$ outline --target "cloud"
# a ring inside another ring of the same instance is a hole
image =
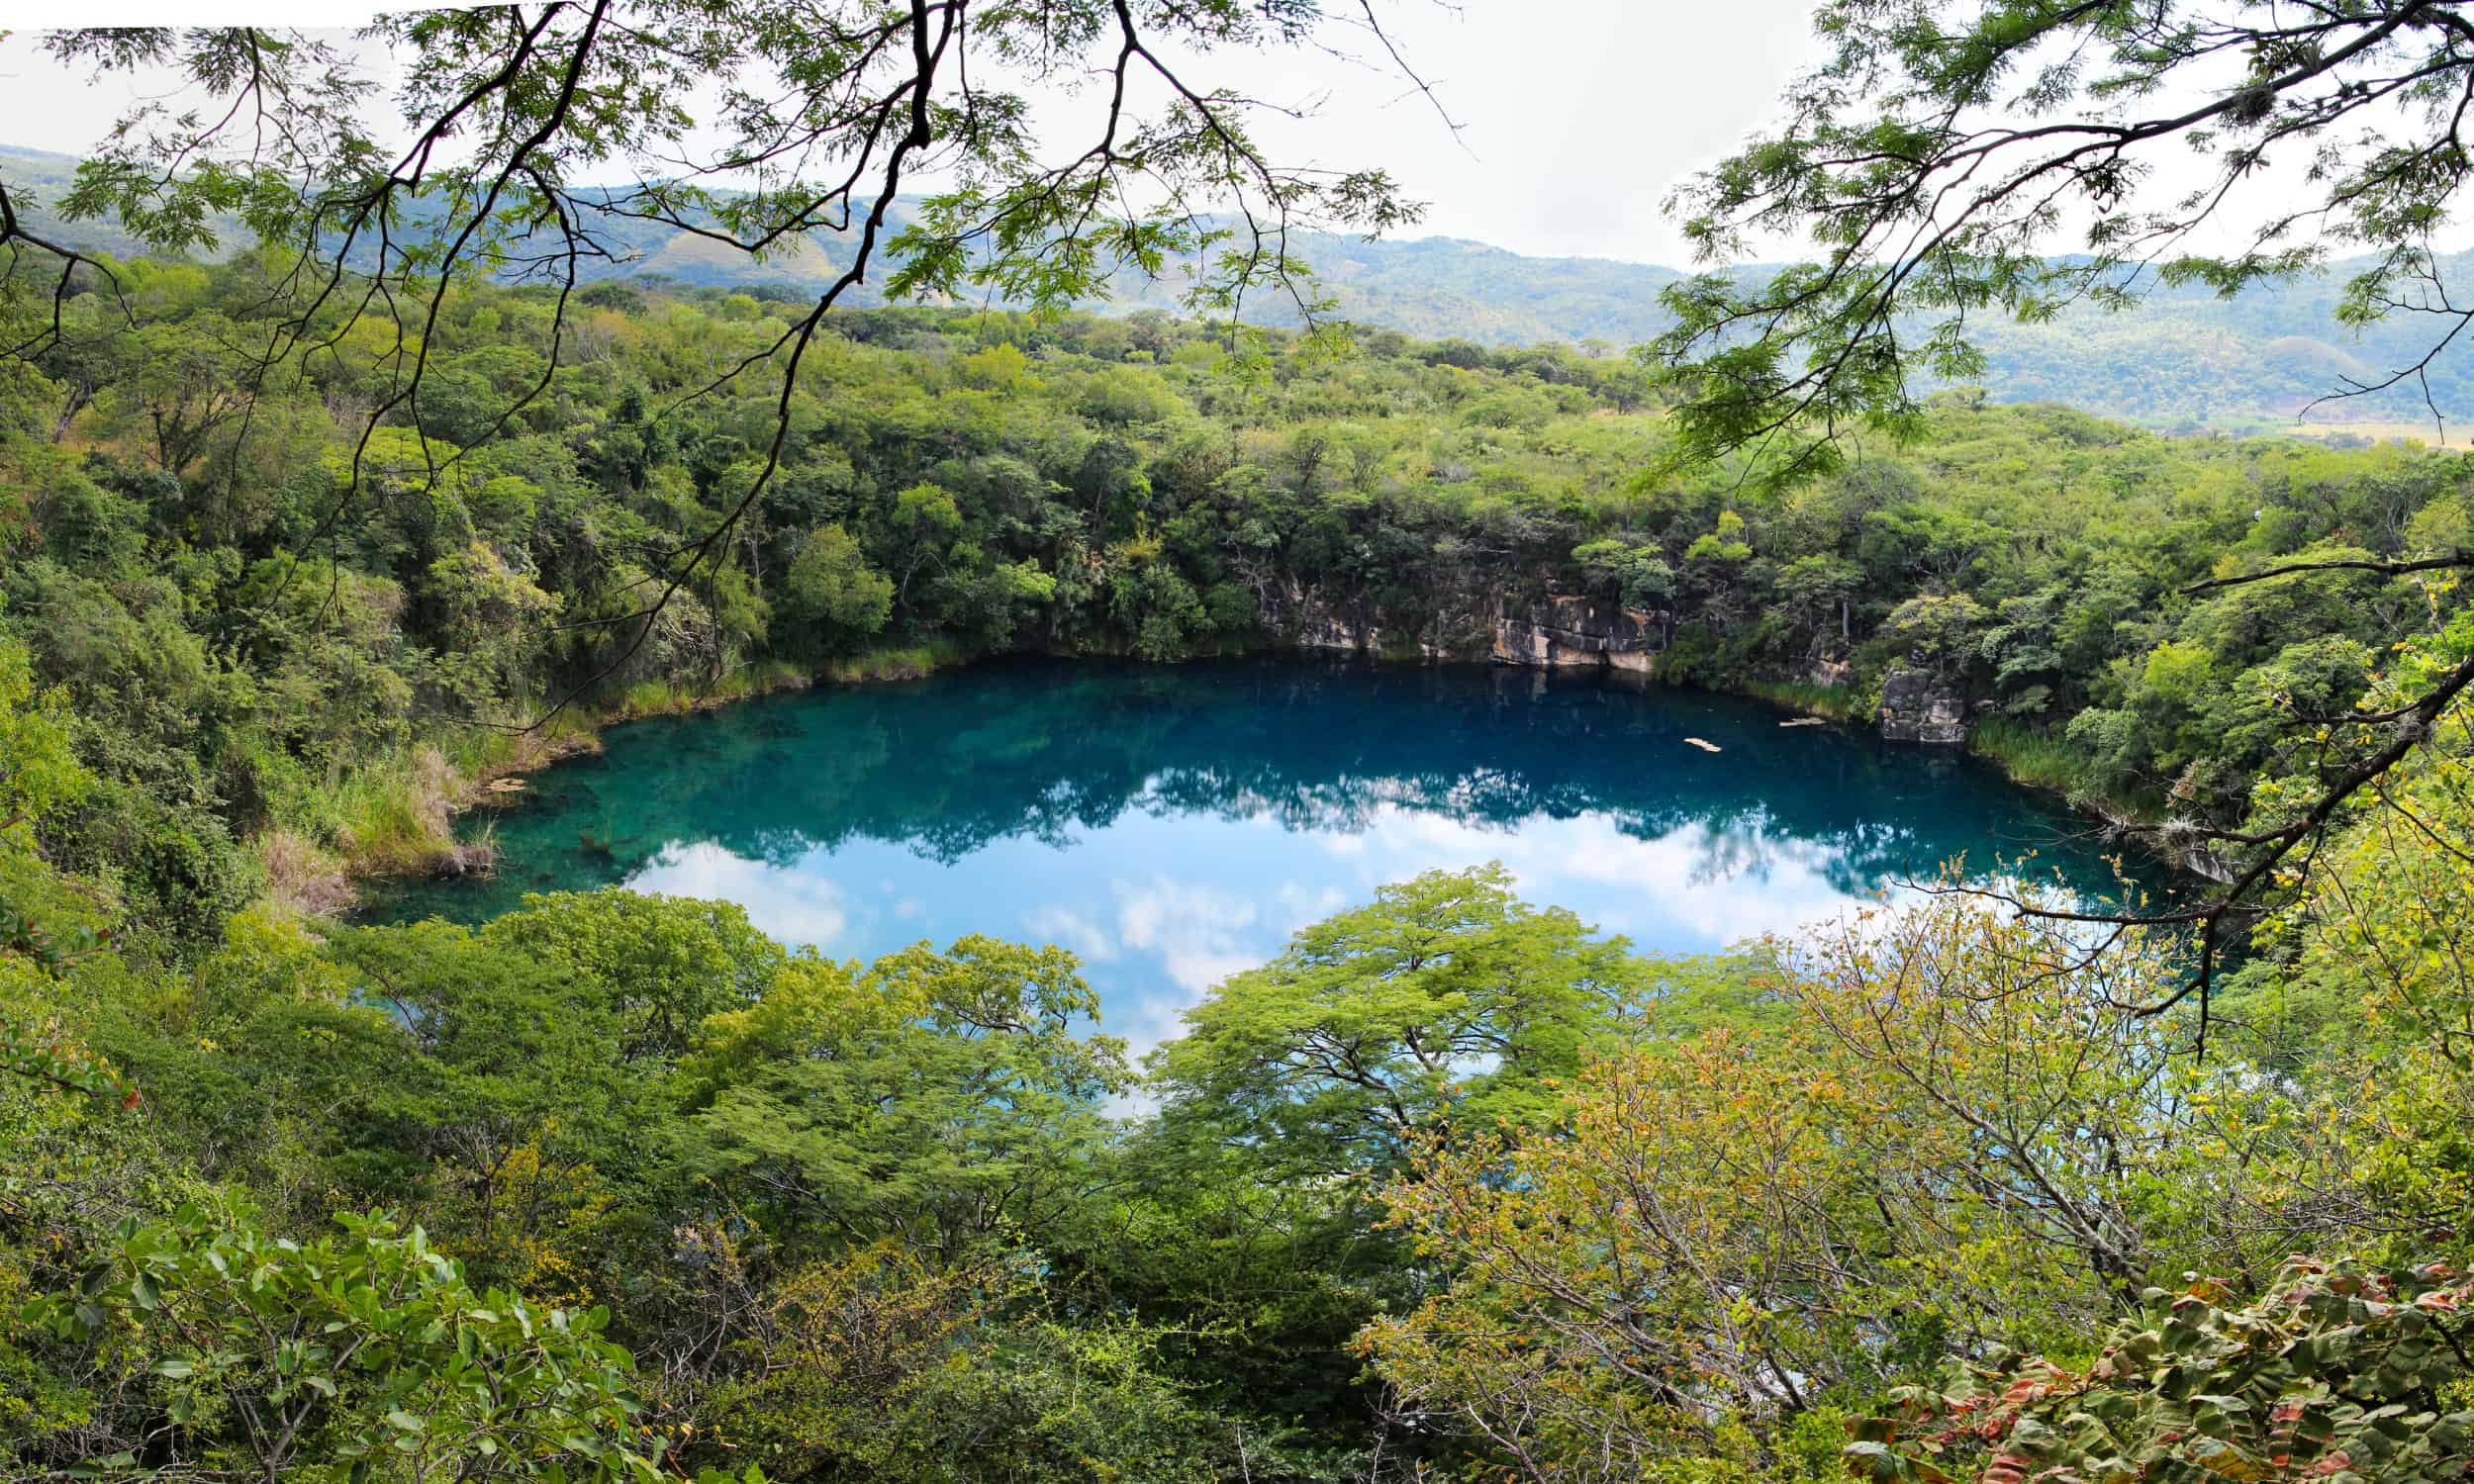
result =
[[[831,948],[851,930],[853,904],[823,872],[817,855],[786,869],[738,856],[714,843],[700,842],[665,846],[649,865],[623,883],[628,889],[707,899],[721,899],[740,904],[757,930],[788,944]]]
[[[1261,912],[1255,901],[1208,884],[1187,884],[1162,876],[1140,885],[1123,880],[1111,882],[1118,898],[1117,936],[1123,947],[1152,961],[1173,989],[1132,996],[1132,1002],[1110,1004],[1108,1030],[1126,1037],[1135,1056],[1182,1033],[1181,1015],[1226,977],[1263,964],[1278,951],[1278,939],[1261,923]]]
[[[1428,870],[1459,870],[1498,861],[1511,873],[1517,892],[1534,904],[1568,904],[1611,932],[1623,932],[1645,946],[1682,951],[1711,948],[1829,920],[1860,904],[1832,881],[1833,848],[1772,835],[1755,825],[1721,832],[1697,823],[1649,839],[1625,833],[1603,813],[1565,818],[1529,817],[1514,831],[1481,827],[1437,814],[1386,804],[1377,808],[1357,847],[1336,854],[1359,862],[1363,893]],[[1622,894],[1608,901],[1610,886]]]
[[[1309,891],[1294,881],[1284,881],[1272,898],[1285,910],[1285,927],[1292,933],[1336,914],[1351,904],[1348,893],[1336,884],[1326,884],[1318,891]]]
[[[1164,962],[1171,980],[1196,996],[1229,974],[1257,966],[1269,956],[1249,932],[1260,916],[1256,902],[1211,885],[1189,885],[1162,877],[1139,888],[1121,881],[1112,883],[1119,899],[1119,935],[1126,947],[1152,952]]]
[[[1118,958],[1119,950],[1106,931],[1071,909],[1051,904],[1023,915],[1023,923],[1032,934],[1071,951],[1086,963],[1111,963]]]

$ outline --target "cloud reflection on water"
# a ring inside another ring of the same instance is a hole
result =
[[[1503,861],[1529,899],[1560,905],[1649,951],[1696,953],[1814,922],[1966,850],[1972,871],[2033,845],[2087,883],[2104,875],[2067,816],[1960,760],[1833,728],[1780,729],[1776,712],[1720,697],[1504,671],[1237,663],[1146,667],[1087,663],[983,666],[913,684],[820,691],[612,730],[604,753],[550,770],[495,827],[505,860],[497,878],[411,889],[382,915],[479,920],[516,906],[524,891],[618,885],[739,902],[764,932],[848,959],[978,933],[1053,942],[1077,952],[1104,1001],[1107,1027],[1144,1046],[1175,1034],[1179,1014],[1226,975],[1272,957],[1291,933],[1418,871]]]
[[[925,936],[941,944],[969,930],[1007,933],[1072,949],[1107,1004],[1106,1027],[1144,1051],[1177,1033],[1180,1015],[1225,977],[1271,959],[1297,928],[1370,898],[1379,886],[1422,872],[1502,862],[1527,899],[1569,907],[1602,930],[1665,952],[1698,953],[1826,920],[1866,899],[1845,888],[1844,851],[1833,845],[1776,837],[1760,827],[1686,825],[1653,838],[1631,835],[1605,813],[1481,824],[1388,803],[1371,806],[1357,829],[1260,829],[1268,814],[1235,819],[1140,812],[1058,845],[999,842],[954,862],[934,862],[868,841],[769,862],[737,856],[711,842],[673,843],[624,883],[634,889],[734,900],[766,934],[840,957],[872,957]],[[880,882],[913,913],[877,910],[849,882]]]

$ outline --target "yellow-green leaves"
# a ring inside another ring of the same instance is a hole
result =
[[[1765,1439],[1839,1396],[1870,1392],[1942,1356],[1998,1342],[2066,1343],[2100,1325],[2147,1276],[2146,1193],[2189,1124],[2170,1053],[2172,1027],[2123,1011],[2172,980],[2172,960],[2136,940],[2093,963],[2074,936],[1951,896],[1854,922],[1775,955],[1771,991],[1783,1009],[1771,1023],[1607,1046],[1562,1088],[1558,1113],[1493,1139],[1428,1133],[1406,1177],[1382,1192],[1391,1219],[1450,1285],[1412,1313],[1376,1320],[1359,1343],[1414,1415],[1529,1459],[1533,1477],[1622,1480],[1724,1450],[1730,1425]]]
[[[13,640],[0,639],[0,847],[27,844],[33,827],[54,811],[75,803],[91,786],[91,778],[75,759],[69,740],[67,700],[63,693],[36,690],[26,646]]]

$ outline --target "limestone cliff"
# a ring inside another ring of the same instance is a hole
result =
[[[1957,746],[1965,741],[1967,712],[1964,696],[1949,682],[1930,671],[1895,667],[1884,677],[1879,713],[1880,732],[1884,740]]]
[[[1609,601],[1555,594],[1538,603],[1516,607],[1508,602],[1496,623],[1492,657],[1501,663],[1548,668],[1577,666],[1647,672],[1665,644],[1666,615],[1623,607]]]
[[[1404,625],[1362,600],[1336,599],[1319,590],[1292,583],[1268,595],[1262,605],[1263,623],[1286,644],[1301,650],[1364,654],[1415,652],[1431,659],[1484,659],[1511,665],[1542,668],[1610,668],[1646,674],[1666,640],[1668,615],[1624,607],[1609,601],[1558,594],[1530,603],[1508,597],[1450,604],[1427,619]]]

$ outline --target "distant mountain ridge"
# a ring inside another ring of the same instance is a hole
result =
[[[2286,427],[2346,377],[2372,381],[2419,356],[2438,330],[2428,317],[2401,317],[2356,337],[2334,322],[2334,307],[2348,266],[2339,263],[2323,274],[2222,300],[2202,289],[2158,290],[2134,314],[2075,309],[2043,325],[1985,321],[1976,333],[1991,362],[1984,384],[1998,401],[2056,401],[2158,427],[2248,431]],[[1317,273],[1343,318],[1431,339],[1462,338],[1491,346],[1595,340],[1615,349],[1647,341],[1670,324],[1659,293],[1685,275],[1675,269],[1606,258],[1527,256],[1475,241],[1447,237],[1368,239],[1312,232],[1294,234],[1291,246]],[[828,237],[763,265],[724,245],[653,224],[616,220],[597,227],[626,253],[622,265],[591,264],[589,278],[657,272],[694,285],[819,284],[843,271],[846,245]],[[37,198],[37,228],[118,255],[136,251],[137,244],[111,225],[60,223],[39,208],[65,187],[77,162],[71,156],[0,146],[0,176]],[[2324,404],[2308,414],[2316,421],[2430,436],[2430,417],[2420,386],[2401,386],[2383,394]],[[2451,422],[2474,424],[2474,349],[2445,356],[2429,370],[2429,396]],[[1180,285],[1128,274],[1105,309],[1178,308]],[[1294,309],[1266,297],[1249,314],[1267,324],[1293,323]],[[2474,267],[2474,253],[2443,260],[2446,267]],[[882,302],[864,287],[854,303]]]

